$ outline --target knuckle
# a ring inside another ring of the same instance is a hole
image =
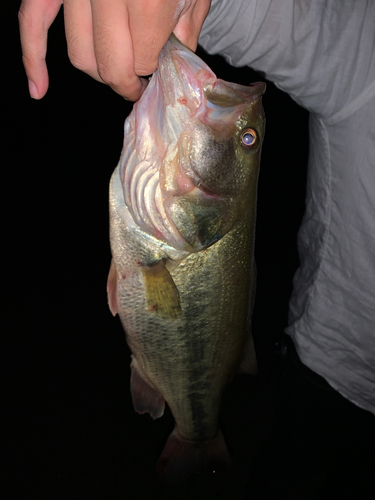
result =
[[[146,76],[150,75],[156,71],[157,67],[157,61],[148,61],[147,63],[142,61],[140,62],[135,61],[135,65],[134,67],[135,73],[139,76]]]
[[[23,46],[22,49],[22,62],[25,69],[27,73],[35,71],[35,70],[40,62],[40,61],[36,54],[32,51],[27,49],[27,47]]]
[[[22,27],[28,22],[27,9],[25,9],[23,1],[18,12],[18,20],[21,27]]]
[[[121,75],[108,68],[108,66],[98,64],[98,71],[99,75],[103,82],[113,89],[117,93],[121,95],[129,100],[134,101],[139,98],[140,91],[138,88],[140,85],[140,81],[138,77],[134,75],[127,77],[127,75]]]
[[[112,69],[109,68],[107,64],[98,61],[97,63],[97,67],[99,75],[103,82],[113,88],[113,87],[117,87],[121,84],[121,79],[115,73]]]
[[[90,71],[91,67],[87,60],[83,54],[80,50],[76,48],[68,47],[68,56],[73,66],[77,69],[81,71],[86,72]]]
[[[24,66],[27,67],[33,64],[35,59],[33,58],[32,54],[27,52],[28,51],[23,50],[22,55],[22,61]]]
[[[35,31],[35,20],[36,16],[29,7],[22,2],[18,12],[18,21],[21,34],[25,34],[29,35]]]

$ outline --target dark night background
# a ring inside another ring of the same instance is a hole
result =
[[[291,346],[284,337],[293,274],[298,265],[296,238],[303,212],[308,146],[308,114],[270,83],[264,98],[267,123],[259,185],[256,255],[258,270],[258,287],[254,317],[254,334],[261,372],[257,378],[237,376],[224,395],[220,421],[234,464],[227,476],[198,477],[181,486],[162,485],[154,474],[154,465],[174,424],[170,413],[153,422],[148,415],[138,416],[132,408],[129,386],[130,353],[118,318],[113,318],[107,306],[106,282],[110,261],[108,234],[108,182],[121,153],[124,120],[133,106],[107,88],[72,67],[67,57],[61,12],[50,31],[47,58],[51,85],[45,98],[38,102],[30,99],[21,61],[16,2],[9,23],[9,35],[5,49],[6,80],[2,97],[3,139],[2,183],[3,215],[3,294],[1,367],[5,390],[1,399],[2,440],[1,495],[3,499],[146,499],[150,498],[183,499],[350,499],[369,500],[375,498],[375,417],[344,400],[322,380],[300,364]],[[244,84],[262,78],[247,68],[237,69],[226,65],[221,57],[212,57],[199,52],[220,78]]]

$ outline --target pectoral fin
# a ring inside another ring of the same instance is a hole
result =
[[[181,316],[181,309],[179,293],[173,280],[163,261],[162,260],[150,267],[146,266],[142,267],[142,269],[146,291],[147,305],[148,310],[153,312],[159,316],[170,319],[176,319]]]

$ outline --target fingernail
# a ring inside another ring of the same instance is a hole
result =
[[[28,80],[29,93],[30,93],[31,98],[36,99],[38,99],[39,96],[37,88],[34,83],[30,80]]]

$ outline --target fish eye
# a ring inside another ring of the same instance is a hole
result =
[[[241,145],[245,150],[249,150],[254,149],[254,148],[257,144],[257,142],[258,136],[255,130],[251,128],[247,128],[242,132],[241,137]]]

